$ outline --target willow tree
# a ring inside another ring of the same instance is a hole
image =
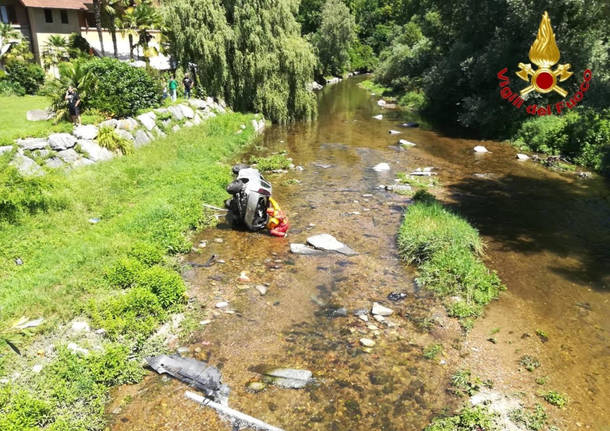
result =
[[[172,53],[184,68],[190,63],[196,63],[200,84],[210,95],[221,96],[236,110],[261,112],[274,122],[284,123],[296,119],[311,119],[316,113],[315,96],[307,90],[307,84],[313,80],[313,72],[316,61],[312,48],[300,35],[300,28],[295,18],[298,7],[298,0],[212,0],[170,0],[165,8],[165,22]]]
[[[319,58],[324,74],[329,75],[340,75],[350,67],[350,49],[356,40],[356,30],[355,19],[348,8],[341,0],[327,0],[323,6],[321,14],[322,18],[320,27],[316,33],[314,39],[316,45],[319,53]]]

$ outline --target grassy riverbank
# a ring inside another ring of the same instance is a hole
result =
[[[418,265],[419,275],[417,280],[419,284],[435,292],[445,300],[445,305],[450,315],[460,319],[463,326],[467,328],[473,324],[471,319],[480,315],[485,305],[495,298],[504,287],[496,273],[488,269],[480,259],[483,254],[483,244],[476,229],[462,218],[446,209],[427,192],[421,191],[415,194],[416,202],[408,207],[398,234],[398,247],[402,258],[409,263]]]
[[[224,187],[231,177],[229,166],[222,163],[253,140],[252,115],[226,114],[210,120],[201,126],[183,130],[138,150],[134,154],[67,173],[54,172],[33,183],[9,176],[0,178],[4,201],[25,202],[24,207],[11,212],[11,217],[0,217],[0,281],[0,375],[9,381],[0,391],[0,430],[52,429],[57,431],[103,429],[103,412],[109,386],[137,380],[141,375],[141,365],[133,359],[141,356],[144,340],[173,312],[183,307],[185,288],[170,255],[190,250],[189,231],[211,225],[214,219],[202,209],[202,203],[220,204],[226,195]],[[38,354],[25,347],[32,342],[39,343],[41,333],[51,334],[61,323],[79,315],[88,317],[93,329],[104,328],[101,345],[90,346],[85,338],[79,346],[90,350],[88,356],[70,352],[61,343]],[[45,322],[28,337],[10,326],[22,314],[32,318],[45,317]],[[13,375],[19,363],[45,364],[37,375],[28,369],[19,378]],[[4,342],[5,338],[24,350],[26,357],[18,357]],[[27,206],[27,194],[34,194],[39,205]],[[241,124],[249,125],[242,133],[237,134]]]

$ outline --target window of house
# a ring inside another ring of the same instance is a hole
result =
[[[69,23],[68,16],[68,12],[65,10],[61,10],[60,14],[61,18],[61,23],[63,24],[67,24]]]
[[[17,24],[15,9],[12,5],[3,5],[1,6],[0,7],[0,22],[7,24]]]
[[[44,9],[45,21],[47,23],[52,23],[53,21],[53,17],[52,10],[50,9]]]

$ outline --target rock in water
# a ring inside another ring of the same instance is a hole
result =
[[[478,145],[480,146],[474,146],[474,151],[477,153],[486,153],[490,152],[486,149],[486,147]]]
[[[520,153],[516,155],[516,158],[521,161],[525,161],[530,159],[530,157],[529,156],[525,154]]]
[[[312,381],[312,372],[307,370],[293,369],[276,369],[266,373],[265,374],[266,379],[275,385],[285,388],[294,389],[299,389],[303,388]]]
[[[290,249],[291,253],[305,255],[321,255],[325,254],[325,251],[316,249],[308,246],[304,244],[296,243],[291,243],[290,245]]]
[[[382,305],[376,302],[374,302],[372,308],[372,313],[373,315],[384,316],[388,316],[392,315],[394,311],[392,309],[385,307]]]
[[[386,103],[382,98],[380,101],[379,99],[377,103],[378,105],[379,106],[385,106],[386,104]]]
[[[378,115],[373,116],[374,119],[381,120],[383,119],[383,115],[382,114],[378,114]]]
[[[148,365],[153,369],[160,374],[168,374],[203,392],[209,397],[224,404],[228,400],[229,388],[221,382],[221,373],[217,368],[210,366],[204,362],[189,358],[183,358],[178,355],[162,355],[146,358]]]
[[[400,145],[410,147],[416,146],[416,144],[409,141],[405,139],[400,139],[398,142]]]
[[[328,234],[320,234],[318,235],[312,236],[307,239],[307,243],[316,248],[322,250],[330,251],[334,251],[342,254],[350,256],[359,254],[344,244],[340,242],[332,236]]]
[[[360,340],[360,344],[366,347],[374,347],[376,343],[372,340],[367,338],[361,338]]]
[[[373,167],[374,172],[375,171],[378,172],[382,172],[389,171],[390,169],[390,167],[388,163],[380,163]]]

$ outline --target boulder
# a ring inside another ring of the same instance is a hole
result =
[[[59,151],[57,154],[60,159],[69,164],[73,164],[74,163],[82,157],[73,149],[66,149],[68,150]]]
[[[516,156],[517,159],[521,161],[525,161],[530,159],[530,157],[528,155],[520,153],[519,152]]]
[[[373,170],[377,172],[382,172],[389,171],[390,169],[390,167],[388,163],[383,162],[378,164],[373,167]]]
[[[118,128],[123,130],[132,131],[138,128],[139,126],[138,122],[134,119],[129,117],[129,118],[122,119],[118,121],[118,125],[117,126]]]
[[[276,369],[265,373],[265,378],[270,381],[275,385],[285,388],[294,389],[299,389],[303,388],[312,381],[312,371],[296,369]]]
[[[474,146],[474,152],[479,153],[485,153],[489,152],[486,148],[486,147],[478,145],[480,146]]]
[[[51,119],[54,117],[54,113],[51,110],[47,109],[43,110],[39,109],[34,109],[36,110],[31,110],[27,111],[26,115],[26,119],[29,121],[46,121]]]
[[[325,79],[326,83],[326,85],[332,85],[340,82],[341,80],[341,78],[337,77],[330,77],[332,78]]]
[[[136,117],[145,128],[149,131],[156,127],[156,116],[154,112],[150,112],[143,114]]]
[[[374,302],[372,308],[372,314],[375,315],[384,316],[388,316],[392,315],[394,311],[392,309],[385,307],[377,302]]]
[[[73,133],[78,139],[87,140],[92,140],[96,138],[98,134],[98,128],[94,125],[82,125],[74,128]]]
[[[49,135],[49,145],[53,150],[60,151],[66,150],[72,148],[76,145],[77,138],[70,134],[66,133],[58,133]]]
[[[386,105],[386,104],[385,100],[381,99],[377,101],[377,105],[382,107]]]
[[[197,109],[201,109],[202,110],[207,108],[208,107],[208,103],[207,105],[206,101],[199,99],[190,99],[188,102],[191,106]]]
[[[117,129],[116,132],[119,137],[126,139],[133,142],[134,141],[134,137],[133,136],[129,131],[122,129]]]
[[[159,127],[155,127],[152,131],[158,138],[162,138],[167,136]]]
[[[112,159],[114,157],[114,153],[107,149],[102,147],[93,141],[87,140],[79,140],[78,143],[80,150],[91,160],[95,162],[103,161]]]
[[[179,121],[183,120],[184,119],[184,115],[180,106],[170,106],[168,109],[170,113],[171,113],[174,120]]]
[[[197,113],[191,122],[195,125],[200,125],[201,123],[201,118]]]
[[[166,108],[159,108],[152,110],[157,114],[165,114],[169,112],[170,111]]]
[[[13,147],[13,146],[8,145],[10,146],[0,146],[0,155],[1,155],[10,151],[12,151]]]
[[[47,159],[45,162],[46,166],[53,169],[56,169],[61,167],[64,166],[64,162],[58,157],[52,157],[54,158]]]
[[[15,167],[22,175],[27,176],[39,176],[44,174],[43,170],[35,161],[21,153],[17,153],[14,157],[10,164],[10,165]]]
[[[191,121],[187,121],[184,123],[184,127],[188,127],[189,128],[194,126],[194,123]]]
[[[24,139],[18,139],[16,142],[18,146],[24,150],[35,150],[42,149],[48,146],[49,143],[47,138],[28,138]]]
[[[115,129],[118,127],[119,121],[115,119],[109,119],[98,124],[99,129],[104,128],[110,128]]]
[[[135,138],[135,142],[134,144],[136,148],[138,148],[148,144],[151,140],[151,138],[144,130],[140,129],[136,131]]]
[[[186,105],[178,105],[180,109],[182,112],[183,117],[190,119],[193,119],[195,115],[195,113],[192,108]]]
[[[73,163],[73,167],[77,167],[86,166],[94,164],[94,162],[93,161],[86,158],[79,158]]]
[[[332,236],[328,234],[320,234],[307,238],[307,243],[312,246],[320,250],[333,251],[350,256],[359,254],[344,244],[340,242]]]
[[[317,82],[315,80],[307,85],[308,90],[313,91],[319,91],[323,89],[323,86]]]

